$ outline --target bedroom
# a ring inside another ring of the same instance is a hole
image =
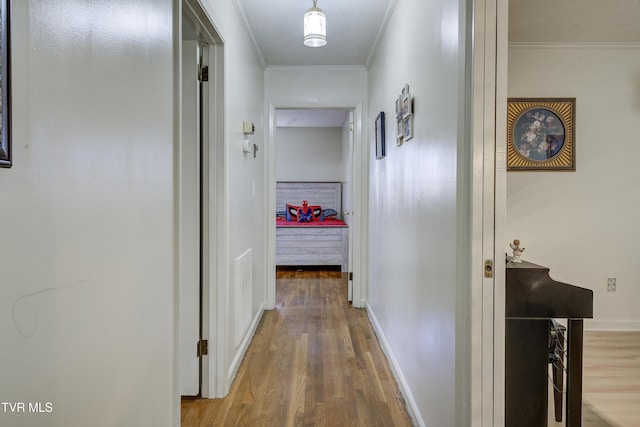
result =
[[[275,164],[277,226],[276,235],[276,265],[292,267],[303,266],[323,266],[329,269],[338,269],[344,273],[349,272],[349,252],[350,246],[348,227],[352,220],[350,216],[353,151],[351,132],[352,113],[347,109],[277,109]],[[295,208],[290,215],[284,216],[287,205],[300,206],[308,199],[310,205],[321,206],[321,211],[309,222],[305,222],[305,217],[297,218]]]

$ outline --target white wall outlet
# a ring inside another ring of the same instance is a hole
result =
[[[607,291],[610,292],[616,292],[616,278],[608,278],[607,281]]]

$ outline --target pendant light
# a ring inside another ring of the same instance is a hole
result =
[[[304,45],[310,47],[321,47],[326,45],[326,19],[325,15],[320,8],[317,7],[317,0],[313,0],[313,6],[308,9],[304,16]]]

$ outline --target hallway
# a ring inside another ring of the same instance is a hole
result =
[[[182,405],[182,426],[289,426],[293,425],[316,426],[410,426],[411,422],[406,410],[405,404],[374,334],[365,310],[351,308],[346,300],[347,284],[343,274],[339,272],[282,270],[277,273],[276,309],[265,313],[227,397],[213,400],[183,400]]]

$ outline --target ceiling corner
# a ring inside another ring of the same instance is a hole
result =
[[[238,0],[233,0],[234,6],[239,17],[242,22],[244,27],[248,34],[249,38],[250,38],[258,61],[263,71],[267,69],[267,64],[263,53],[258,43],[251,26],[250,25],[243,8]]]

